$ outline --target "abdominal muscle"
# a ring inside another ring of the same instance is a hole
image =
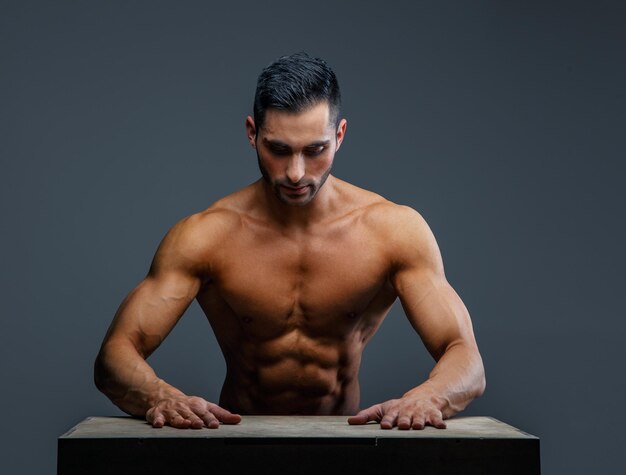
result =
[[[348,342],[320,342],[307,336],[301,331],[296,329],[288,332],[277,338],[260,343],[241,342],[239,354],[226,356],[227,373],[220,399],[220,406],[241,414],[274,414],[329,415],[352,414],[357,410],[359,402],[358,367],[360,362],[360,351],[352,344],[348,355]]]
[[[280,309],[276,304],[265,307],[260,299],[252,305],[236,307],[242,298],[230,305],[225,292],[216,285],[208,285],[197,299],[208,317],[226,362],[226,376],[220,398],[220,406],[240,414],[269,414],[336,415],[356,413],[359,403],[359,391],[358,374],[363,348],[382,320],[393,300],[393,296],[384,292],[370,305],[358,312],[327,308],[325,312],[316,311],[321,305],[312,305],[309,311],[288,305]]]
[[[347,283],[337,274],[326,272],[327,279],[309,278],[298,293],[281,292],[280,285],[289,279],[273,279],[259,275],[247,280],[252,272],[236,272],[237,279],[222,278],[207,285],[198,296],[198,300],[209,320],[225,358],[227,372],[220,398],[220,406],[239,414],[271,414],[334,415],[353,414],[357,412],[360,396],[358,374],[363,349],[386,315],[396,296],[381,272],[370,272],[371,280],[363,278]]]

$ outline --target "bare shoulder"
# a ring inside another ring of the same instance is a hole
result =
[[[397,204],[376,193],[343,182],[343,186],[345,190],[343,194],[349,196],[348,200],[344,196],[342,199],[352,202],[354,208],[359,210],[361,219],[371,228],[370,231],[376,233],[397,235],[399,233],[413,233],[423,231],[427,225],[423,217],[414,209],[408,206]]]
[[[185,217],[176,223],[168,232],[160,244],[151,267],[152,274],[166,268],[177,268],[205,273],[211,265],[211,257],[216,249],[241,225],[241,219],[239,213],[223,202],[217,202],[201,212]]]
[[[383,244],[392,262],[398,267],[402,267],[406,265],[421,265],[439,269],[442,268],[441,257],[438,245],[432,231],[424,218],[417,210],[405,205],[400,205],[380,197],[380,199],[372,202],[364,210],[362,218],[370,233],[376,236]]]
[[[425,220],[419,212],[409,206],[397,204],[388,200],[384,200],[379,202],[373,203],[367,208],[365,215],[369,222],[381,232],[386,233],[390,233],[396,236],[400,235],[420,233],[424,232],[428,226]]]

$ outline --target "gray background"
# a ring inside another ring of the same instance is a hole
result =
[[[159,240],[173,223],[258,178],[255,155],[246,143],[242,121],[250,110],[257,73],[276,56],[302,50],[324,57],[337,71],[343,90],[348,133],[335,165],[335,175],[421,211],[439,240],[449,279],[469,307],[487,370],[488,390],[465,413],[493,416],[541,437],[543,473],[617,473],[623,449],[623,378],[625,225],[624,215],[626,40],[623,2],[487,2],[236,2],[218,7],[205,2],[0,2],[1,299],[2,473],[54,473],[56,437],[87,416],[120,414],[92,384],[92,364],[104,333],[121,299],[144,276]],[[426,377],[432,363],[397,305],[365,352],[361,375],[363,407],[397,396]],[[216,400],[224,374],[223,360],[206,320],[195,303],[151,361],[161,376],[190,393]]]

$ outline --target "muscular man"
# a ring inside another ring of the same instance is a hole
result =
[[[333,160],[346,134],[346,119],[339,120],[340,93],[336,78],[325,62],[302,53],[281,58],[266,68],[258,79],[253,116],[246,119],[247,137],[257,155],[262,179],[176,224],[161,242],[147,276],[122,303],[103,342],[95,367],[96,386],[126,413],[145,418],[155,427],[200,428],[240,422],[240,414],[350,415],[350,425],[378,421],[381,428],[420,429],[427,425],[444,428],[444,420],[460,411],[485,390],[484,372],[467,309],[446,280],[437,243],[424,219],[413,209],[396,204],[330,175]],[[364,348],[398,297],[407,317],[437,363],[426,381],[401,396],[359,411],[359,366]],[[145,360],[161,343],[195,298],[208,317],[225,358],[227,373],[218,404],[185,394],[158,377]]]

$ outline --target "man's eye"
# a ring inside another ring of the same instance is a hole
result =
[[[319,155],[327,148],[324,146],[320,146],[316,147],[308,148],[304,151],[306,155],[313,156]]]
[[[280,147],[270,147],[271,152],[276,155],[287,155],[291,153],[292,152],[288,149]]]

